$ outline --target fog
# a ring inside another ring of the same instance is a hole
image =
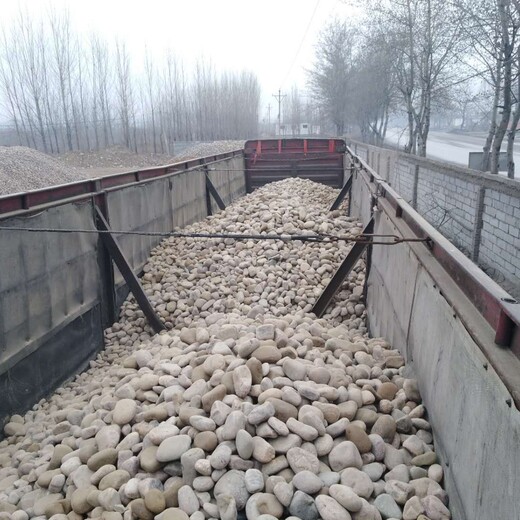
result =
[[[202,56],[211,60],[217,69],[233,71],[248,68],[257,74],[262,90],[262,105],[273,102],[272,94],[280,88],[287,88],[294,84],[304,85],[306,80],[305,70],[312,62],[317,35],[326,22],[335,16],[350,18],[355,11],[340,0],[264,0],[257,2],[249,0],[127,0],[54,0],[50,2],[39,0],[27,0],[21,1],[3,0],[0,26],[8,27],[21,8],[26,8],[33,18],[44,17],[50,7],[69,11],[73,27],[87,39],[93,31],[109,41],[119,38],[127,44],[134,71],[143,69],[145,48],[158,60],[167,50],[171,50],[189,66]]]

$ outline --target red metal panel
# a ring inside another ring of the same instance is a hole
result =
[[[299,138],[289,139],[271,139],[250,141],[246,142],[244,152],[245,156],[248,192],[267,183],[295,176],[306,178],[338,188],[343,186],[345,142],[341,139]]]

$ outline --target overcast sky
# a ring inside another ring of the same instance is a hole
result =
[[[304,86],[305,82],[304,68],[311,64],[317,35],[328,19],[337,16],[348,18],[354,12],[340,0],[60,0],[53,0],[51,4],[58,8],[68,7],[75,27],[86,34],[95,31],[109,39],[119,37],[126,41],[135,60],[136,70],[141,67],[143,48],[147,45],[153,56],[159,56],[164,49],[171,48],[188,63],[200,56],[210,58],[218,68],[239,69],[247,67],[255,71],[262,85],[264,106],[269,102],[276,103],[271,96],[278,88],[287,89],[294,83]],[[2,23],[8,23],[9,17],[18,10],[20,4],[27,5],[32,14],[44,13],[50,3],[43,0],[2,0]]]

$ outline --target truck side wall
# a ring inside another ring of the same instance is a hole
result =
[[[408,202],[411,206],[469,257],[483,268],[487,273],[516,297],[520,299],[520,201],[520,182],[500,176],[491,175],[448,163],[410,155],[393,149],[381,148],[350,140],[351,149],[362,158]]]
[[[114,287],[110,286],[111,276],[107,271],[112,265],[96,234],[66,233],[41,233],[2,231],[1,227],[96,229],[94,205],[91,198],[84,202],[62,204],[29,216],[2,219],[0,225],[0,331],[0,422],[13,413],[24,411],[87,365],[89,361],[103,346],[103,330],[111,324],[110,317],[115,313],[128,293],[124,280],[114,265]],[[105,197],[110,226],[113,230],[167,232],[207,217],[205,171],[201,168],[108,191]],[[214,170],[209,175],[224,201],[228,203],[244,194],[246,189],[243,157],[235,156],[211,163]],[[161,237],[149,236],[121,235],[117,239],[134,273],[140,273],[152,249],[161,242]],[[111,290],[117,295],[112,303],[107,296]],[[217,213],[218,207],[212,203],[212,211]]]
[[[484,520],[504,518],[520,518],[520,502],[515,498],[519,482],[520,452],[520,414],[510,400],[510,395],[504,385],[462,323],[453,308],[443,296],[439,285],[421,263],[408,243],[393,246],[373,246],[367,292],[367,310],[371,335],[383,337],[400,350],[407,362],[407,370],[412,370],[418,380],[422,396],[433,428],[437,451],[440,455],[445,472],[446,487],[450,497],[450,507],[454,520]],[[353,180],[351,212],[366,222],[370,215],[364,202],[370,195],[366,181],[359,173]],[[374,234],[399,234],[388,214],[376,210]]]

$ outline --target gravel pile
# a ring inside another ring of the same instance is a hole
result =
[[[5,147],[0,147],[0,195],[4,195],[46,188],[50,186],[80,181],[93,176],[99,176],[116,173],[110,168],[123,168],[129,170],[169,164],[199,157],[213,155],[230,151],[243,147],[244,141],[216,141],[212,143],[200,143],[175,156],[164,154],[136,154],[125,147],[117,146],[102,151],[82,152],[70,152],[53,157],[33,149],[19,146]],[[108,168],[105,173],[102,168]],[[90,173],[90,168],[96,171]]]
[[[74,168],[63,164],[58,160],[34,149],[18,146],[0,147],[0,194],[5,195],[39,189],[54,185],[69,183],[82,179],[83,175]]]
[[[57,156],[60,161],[70,166],[81,168],[111,168],[116,167],[141,168],[170,164],[176,160],[173,156],[166,154],[140,153],[138,154],[127,148],[122,146],[116,146],[98,151],[81,152],[77,151],[64,153]]]
[[[182,161],[200,157],[202,157],[224,153],[235,150],[244,148],[245,141],[241,140],[224,140],[218,141],[197,144],[181,153],[175,156],[175,161]]]
[[[382,338],[368,338],[362,294],[365,273],[361,264],[345,283],[341,295],[321,320],[308,311],[350,246],[342,244],[180,240],[165,241],[153,251],[143,277],[144,288],[170,330],[153,336],[132,298],[123,304],[120,321],[106,331],[106,350],[90,363],[92,367],[23,416],[13,416],[5,427],[6,438],[0,445],[0,518],[8,520],[101,518],[105,520],[202,520],[206,519],[290,520],[442,520],[450,518],[429,422],[415,380],[405,377],[403,357]],[[307,181],[292,179],[269,185],[236,202],[225,211],[189,228],[193,231],[264,232],[330,232],[354,236],[360,233],[360,224],[336,212],[326,210],[338,191]]]
[[[57,156],[60,161],[70,166],[80,168],[113,168],[117,167],[140,168],[165,165],[189,159],[222,153],[244,147],[244,141],[214,141],[216,142],[200,143],[196,144],[186,149],[181,153],[172,155],[164,154],[142,153],[137,154],[128,148],[121,146],[115,146],[101,151],[79,152],[68,152]]]

